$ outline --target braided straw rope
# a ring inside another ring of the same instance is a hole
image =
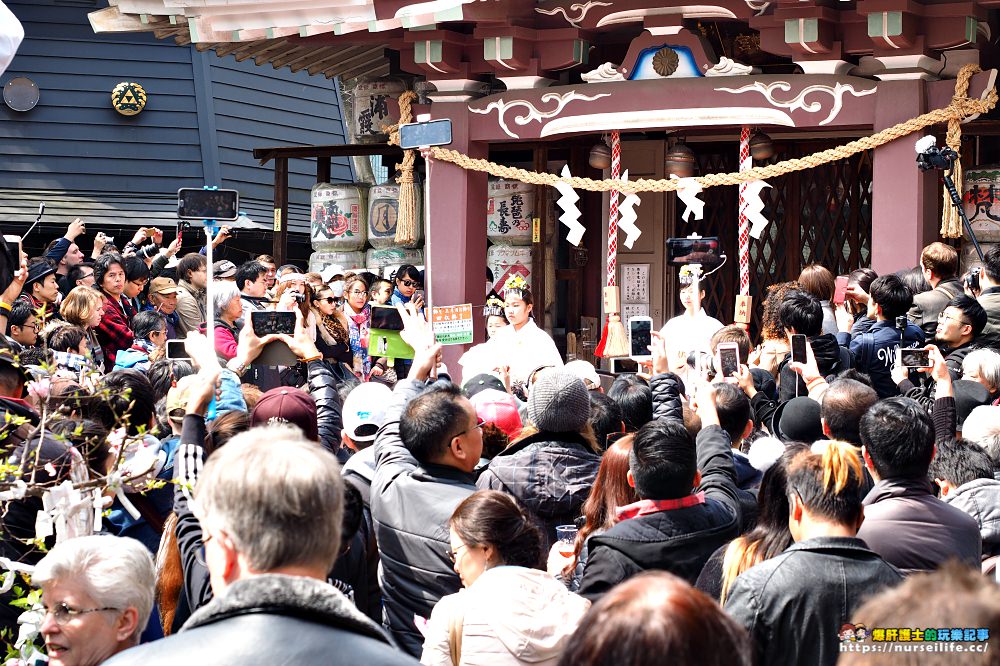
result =
[[[998,98],[996,89],[991,89],[983,100],[966,97],[971,77],[982,70],[977,65],[967,64],[960,71],[957,78],[955,95],[949,105],[895,125],[870,136],[800,158],[794,158],[770,165],[755,167],[746,171],[706,175],[693,179],[704,188],[722,185],[731,185],[771,178],[841,160],[864,150],[870,150],[930,126],[947,122],[949,126],[948,143],[957,151],[960,146],[960,121],[973,115],[986,113],[996,105]],[[464,169],[477,171],[510,180],[516,180],[530,184],[552,186],[562,181],[576,189],[601,192],[615,190],[626,193],[676,191],[680,181],[673,179],[639,179],[626,182],[575,177],[564,178],[556,174],[535,172],[494,163],[484,159],[474,159],[457,151],[434,146],[429,152],[433,158],[455,164]]]
[[[409,245],[416,242],[416,188],[414,174],[414,165],[416,157],[416,151],[412,149],[404,150],[403,161],[395,166],[400,173],[396,181],[400,186],[400,193],[397,218],[396,233],[393,241],[398,245]],[[418,98],[414,91],[406,91],[400,95],[398,102],[400,109],[400,122],[383,128],[389,132],[388,145],[399,145],[399,125],[412,122],[412,104]]]

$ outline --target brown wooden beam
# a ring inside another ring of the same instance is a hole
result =
[[[402,150],[396,146],[381,143],[375,144],[350,144],[311,146],[266,147],[253,149],[254,158],[260,160],[261,165],[272,159],[285,158],[347,157],[361,155],[385,155],[402,159]]]
[[[288,229],[288,159],[284,157],[275,158],[274,177],[274,217],[272,253],[278,266],[285,263],[287,255]]]

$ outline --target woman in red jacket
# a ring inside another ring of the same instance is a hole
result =
[[[134,335],[122,304],[121,297],[125,284],[125,273],[123,259],[119,254],[108,253],[100,255],[95,262],[94,268],[95,286],[99,288],[104,298],[103,308],[104,313],[96,329],[97,337],[104,355],[105,371],[110,372],[113,368],[118,350],[131,348],[134,340]]]

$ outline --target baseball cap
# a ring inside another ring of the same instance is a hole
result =
[[[566,364],[564,368],[584,381],[588,389],[593,390],[601,387],[600,377],[592,364],[584,360],[575,360]]]
[[[485,390],[492,389],[499,391],[506,392],[506,388],[502,380],[490,373],[481,373],[472,377],[465,382],[462,388],[465,395],[470,399],[480,392]]]
[[[177,293],[181,290],[173,279],[166,277],[157,277],[150,281],[149,288],[149,294]]]
[[[309,440],[319,442],[319,437],[317,419],[317,412],[315,402],[310,395],[301,389],[290,387],[278,387],[264,393],[251,414],[251,427],[287,423],[298,426]]]
[[[232,262],[228,260],[222,260],[213,263],[213,276],[216,278],[225,278],[234,277],[237,271],[236,265]]]
[[[367,382],[356,386],[348,395],[343,404],[343,430],[350,439],[357,443],[368,443],[372,442],[385,419],[385,409],[391,397],[392,391],[384,384],[373,382]]]
[[[487,388],[476,393],[470,400],[476,410],[478,417],[487,423],[492,423],[501,429],[512,441],[520,435],[522,428],[522,423],[518,409],[513,397],[509,394],[492,388]]]
[[[182,422],[185,414],[190,394],[192,388],[198,380],[197,375],[188,375],[178,380],[168,391],[166,399],[166,413],[169,419],[174,423],[178,423]]]
[[[331,264],[324,268],[320,273],[322,280],[325,284],[329,284],[331,282],[338,276],[343,276],[345,272],[343,266],[336,264]]]

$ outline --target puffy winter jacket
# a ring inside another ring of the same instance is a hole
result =
[[[554,666],[591,603],[572,593],[545,572],[517,566],[498,566],[485,571],[469,588],[443,598],[435,607],[428,626],[421,662],[428,666],[452,666],[449,637],[451,623],[458,621],[462,622],[461,666]]]
[[[942,499],[946,503],[967,513],[978,523],[982,540],[983,557],[1000,555],[1000,481],[993,479],[976,479],[961,486]]]
[[[554,542],[556,526],[575,522],[596,478],[601,459],[582,436],[576,434],[539,432],[513,444],[494,458],[476,481],[479,488],[504,491],[516,497],[543,522],[548,545]]]
[[[451,547],[448,523],[456,506],[476,490],[474,475],[452,467],[432,464],[420,465],[403,443],[399,434],[400,418],[408,402],[421,392],[425,385],[412,379],[403,379],[395,386],[385,419],[374,444],[376,464],[370,499],[382,567],[380,575],[387,626],[399,645],[413,656],[421,655],[423,637],[414,624],[414,616],[429,618],[433,607],[441,597],[458,592],[461,582],[448,555]]]

